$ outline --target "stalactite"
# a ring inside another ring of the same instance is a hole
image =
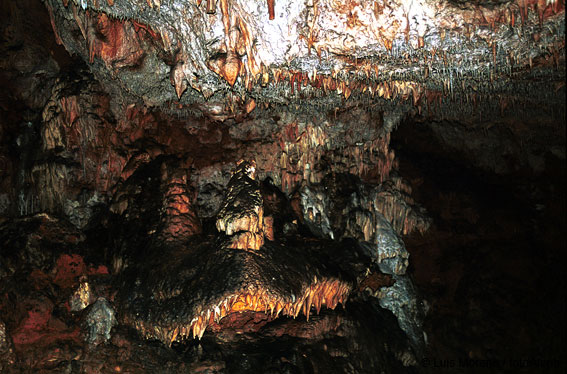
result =
[[[274,14],[275,0],[267,0],[268,11],[269,15],[269,20],[274,20],[275,16]]]

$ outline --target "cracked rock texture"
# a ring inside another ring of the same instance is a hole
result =
[[[375,1],[293,0],[19,0],[0,3],[0,258],[0,372],[155,373],[248,373],[262,367],[273,373],[353,372],[432,373],[419,358],[489,360],[533,359],[549,366],[549,372],[564,372],[564,297],[548,285],[564,285],[565,167],[565,2],[553,0],[401,0]]]
[[[178,100],[185,105],[198,102],[209,112],[220,114],[214,103],[224,101],[225,92],[231,91],[266,102],[290,102],[305,96],[328,107],[335,105],[340,97],[376,95],[388,101],[400,96],[419,108],[436,102],[436,91],[445,97],[482,101],[488,113],[493,99],[504,99],[502,106],[527,103],[517,93],[537,90],[535,100],[542,103],[556,100],[552,91],[532,79],[538,76],[559,84],[564,78],[564,8],[562,1],[538,1],[524,0],[468,3],[444,0],[382,1],[369,2],[352,0],[342,3],[330,0],[267,2],[224,0],[218,2],[129,0],[107,2],[86,0],[48,0],[47,4],[58,41],[70,51],[81,56],[99,76],[116,80],[117,85],[151,105],[170,105]]]

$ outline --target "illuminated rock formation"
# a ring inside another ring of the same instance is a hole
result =
[[[256,161],[249,162],[242,160],[237,163],[237,168],[234,172],[227,186],[227,190],[224,202],[217,216],[216,225],[218,231],[223,232],[232,237],[232,242],[230,248],[259,250],[264,242],[264,219],[263,202],[258,183],[255,181],[256,175]]]
[[[7,369],[8,365],[13,365],[15,361],[12,345],[7,334],[5,324],[0,320],[0,356],[2,364],[0,364],[0,369]]]
[[[299,0],[17,0],[0,4],[0,225],[0,372],[213,372],[248,373],[260,367],[269,372],[359,372],[416,373],[423,357],[468,357],[474,361],[523,357],[536,346],[546,358],[560,357],[563,299],[547,285],[561,284],[565,177],[565,24],[564,0],[384,0],[371,1]]]
[[[58,40],[70,51],[81,56],[100,77],[112,77],[131,94],[143,99],[150,105],[205,103],[204,99],[219,103],[227,103],[226,90],[253,97],[256,103],[300,102],[303,96],[331,110],[343,100],[357,102],[370,100],[382,105],[388,102],[406,102],[418,111],[449,118],[458,113],[445,104],[456,101],[466,103],[466,110],[474,113],[477,106],[487,114],[493,111],[491,101],[496,100],[501,111],[535,101],[555,100],[549,85],[537,83],[532,78],[538,75],[558,84],[564,79],[564,54],[561,46],[564,41],[564,3],[560,1],[512,0],[495,3],[482,1],[474,3],[440,0],[403,1],[397,0],[368,2],[351,0],[343,4],[331,0],[268,2],[252,2],[237,0],[207,1],[163,1],[125,0],[112,2],[84,0],[48,0],[47,4]],[[536,89],[538,94],[529,99],[519,97],[517,93]],[[246,111],[232,107],[233,113]],[[134,69],[142,74],[131,74]]]
[[[318,314],[322,306],[333,309],[340,303],[345,303],[353,286],[352,281],[357,275],[341,270],[341,262],[331,265],[323,259],[333,251],[340,251],[341,244],[329,242],[302,243],[290,238],[285,241],[264,241],[263,204],[259,186],[255,180],[255,162],[239,161],[228,185],[224,204],[217,215],[216,226],[222,235],[213,239],[198,234],[169,241],[159,230],[171,231],[167,225],[155,232],[145,229],[151,239],[145,248],[138,248],[138,242],[123,243],[126,253],[144,253],[143,260],[130,261],[124,271],[119,301],[123,308],[124,320],[149,338],[157,338],[168,344],[189,337],[202,337],[207,327],[218,331],[225,316],[234,321],[234,313],[264,313],[270,320],[280,315],[296,317],[302,312],[308,319],[312,309]],[[142,203],[148,206],[148,201],[131,197],[124,214],[136,214],[136,205]],[[133,184],[126,183],[124,187],[135,184],[143,189],[151,189],[151,183],[138,184],[137,174],[133,174]],[[163,196],[168,201],[170,193],[168,188]],[[161,164],[161,170],[168,170],[167,164]],[[259,237],[257,241],[248,241],[249,237]],[[168,209],[166,215],[176,211]],[[234,251],[241,248],[249,251]]]

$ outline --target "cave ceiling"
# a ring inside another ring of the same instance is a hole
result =
[[[285,335],[299,358],[307,344],[326,358],[302,372],[332,372],[323,366],[343,359],[341,368],[356,365],[356,372],[403,372],[394,368],[416,365],[431,332],[433,345],[453,341],[423,322],[429,308],[413,284],[412,274],[420,274],[432,301],[438,300],[435,267],[465,272],[482,297],[490,290],[471,258],[479,255],[479,265],[496,253],[504,264],[520,255],[527,271],[508,283],[518,288],[501,314],[513,332],[530,321],[508,318],[509,312],[540,317],[542,305],[538,287],[526,299],[524,282],[545,283],[548,263],[560,263],[545,252],[547,230],[561,232],[565,206],[554,201],[564,190],[565,138],[565,13],[564,0],[294,0],[23,0],[0,2],[0,237],[0,369],[7,363],[38,369],[79,357],[70,349],[62,349],[61,357],[27,365],[33,349],[57,341],[75,341],[86,365],[96,361],[83,345],[109,341],[111,327],[116,325],[110,347],[125,345],[132,327],[144,337],[175,347],[197,338],[232,355],[246,349],[252,334],[260,331],[267,340]],[[553,324],[546,336],[536,324],[525,346],[544,346],[558,328]],[[493,357],[492,352],[508,345],[487,335],[491,347],[485,356],[474,356],[467,347],[459,357]],[[148,353],[141,364],[135,354],[125,353],[130,366],[162,365]],[[491,209],[499,203],[512,218],[508,227]],[[486,189],[474,185],[487,176],[506,187]],[[445,327],[444,305],[432,303],[432,315]],[[546,224],[534,238],[517,234],[533,231],[535,218]],[[449,273],[443,280],[450,296],[459,283]],[[464,246],[461,265],[452,265],[456,245]],[[474,309],[472,303],[457,302],[456,316]],[[352,350],[327,350],[322,337]],[[466,329],[451,328],[450,335],[461,343]],[[519,208],[535,203],[517,219],[510,199]],[[95,331],[89,318],[104,322],[104,331]],[[471,240],[487,244],[485,253],[469,245]],[[527,299],[533,313],[511,302]],[[435,241],[443,242],[447,255],[436,253]],[[551,207],[548,219],[537,216],[547,207]],[[478,189],[475,199],[469,198],[469,187]],[[465,226],[464,235],[449,225]],[[501,330],[499,325],[490,325],[490,333]],[[113,362],[125,362],[120,352]]]
[[[174,108],[178,114],[195,113],[222,120],[270,106],[295,105],[297,110],[312,107],[311,111],[357,105],[372,105],[406,113],[428,114],[438,118],[463,120],[494,116],[505,111],[518,117],[563,107],[565,71],[565,35],[564,2],[555,0],[466,1],[427,0],[349,1],[321,0],[294,1],[191,0],[45,0],[57,40],[72,54],[82,57],[99,79],[150,107]]]

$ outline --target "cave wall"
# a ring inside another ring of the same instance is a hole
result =
[[[565,118],[564,2],[495,2],[345,2],[276,2],[272,20],[270,2],[217,2],[93,1],[23,1],[2,3],[0,78],[5,88],[0,96],[0,225],[2,236],[0,347],[1,370],[15,362],[25,368],[50,368],[50,342],[71,342],[54,362],[67,362],[85,343],[112,340],[105,349],[120,348],[114,363],[140,361],[145,368],[162,367],[148,356],[177,365],[180,357],[142,345],[131,349],[133,336],[122,330],[111,338],[78,327],[88,312],[67,310],[66,302],[93,304],[97,295],[112,301],[89,309],[112,315],[113,293],[108,278],[135,264],[150,243],[183,241],[197,233],[211,234],[233,170],[240,159],[255,160],[267,214],[274,220],[274,236],[297,235],[308,240],[357,240],[365,253],[382,266],[359,283],[359,298],[349,305],[354,314],[329,315],[267,327],[267,340],[291,333],[300,339],[344,334],[346,340],[314,348],[294,340],[285,344],[311,351],[320,368],[336,359],[347,368],[348,352],[357,352],[352,362],[368,359],[359,343],[394,346],[388,354],[378,349],[373,367],[421,370],[405,339],[421,340],[425,328],[432,352],[442,358],[457,354],[485,360],[501,354],[530,357],[533,341],[545,347],[548,340],[552,359],[563,337],[551,335],[562,319],[554,311],[564,309],[556,294],[538,294],[539,284],[563,284],[557,259],[564,239],[558,228],[565,219],[564,208]],[[520,342],[504,350],[515,330],[507,324],[503,335],[490,335],[505,319],[501,315],[511,316],[510,325],[535,322],[534,328],[525,328]],[[367,336],[361,321],[373,315],[370,325],[391,335]],[[255,318],[230,322],[249,332],[257,332]],[[237,365],[207,354],[216,370]],[[307,372],[312,367],[297,355],[289,362]],[[547,322],[536,316],[538,303],[549,306]],[[463,330],[483,343],[459,339]],[[217,326],[221,339],[237,339]],[[84,299],[85,283],[94,289]],[[421,324],[429,304],[431,314]],[[23,279],[27,288],[17,291]]]

